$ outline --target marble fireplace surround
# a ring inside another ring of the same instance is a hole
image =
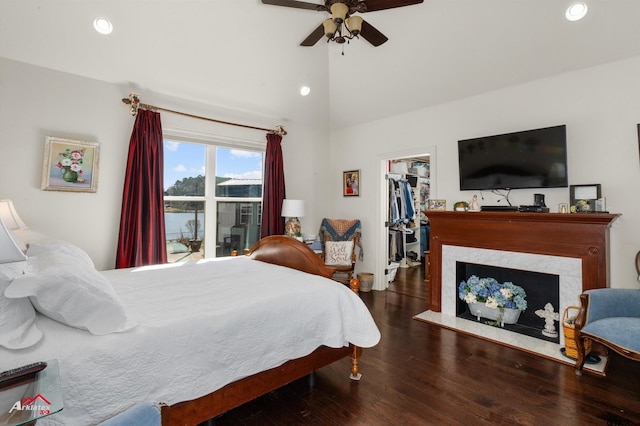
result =
[[[555,309],[562,315],[566,306],[579,304],[579,294],[586,289],[608,287],[608,232],[611,222],[619,215],[611,214],[577,214],[498,212],[458,212],[430,211],[430,255],[431,259],[430,278],[429,310],[415,317],[422,320],[523,350],[566,363],[573,363],[561,355],[560,348],[565,345],[561,322],[556,323],[560,336],[560,345],[456,317],[457,284],[455,274],[457,261],[555,274],[560,277],[560,306]],[[596,364],[588,368],[601,372],[605,366]]]

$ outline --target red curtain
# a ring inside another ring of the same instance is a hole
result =
[[[167,262],[164,216],[163,185],[163,139],[160,116],[157,112],[139,109],[130,141],[124,186],[121,218],[116,259],[116,268],[123,268]]]
[[[274,134],[267,134],[267,140],[265,160],[264,182],[262,211],[261,238],[271,235],[284,235],[284,220],[281,216],[282,202],[285,197],[285,189],[283,161],[281,144],[282,136]]]

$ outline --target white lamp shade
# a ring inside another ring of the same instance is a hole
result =
[[[5,263],[20,262],[28,259],[19,247],[1,218],[0,219],[0,264]]]
[[[283,199],[282,210],[281,217],[304,217],[305,213],[304,200]]]
[[[16,210],[11,200],[5,199],[0,201],[0,218],[4,223],[7,228],[11,230],[22,229],[27,229],[28,227],[25,222],[21,219]]]

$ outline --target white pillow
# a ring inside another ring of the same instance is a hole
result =
[[[33,262],[32,258],[38,258],[39,255],[47,255],[53,253],[59,254],[51,260],[55,263],[59,257],[64,257],[64,259],[71,259],[75,265],[92,269],[96,268],[93,262],[87,253],[79,247],[69,242],[61,240],[48,240],[30,244],[28,249],[27,254],[30,259],[30,266],[33,266]],[[37,263],[41,264],[43,262],[40,258]]]
[[[6,290],[5,295],[10,298],[29,297],[37,311],[57,321],[70,326],[87,330],[96,335],[103,335],[127,329],[127,318],[124,307],[108,279],[95,269],[90,258],[84,251],[70,243],[59,241],[31,244],[27,253],[29,265],[27,274],[15,278]]]
[[[21,349],[29,347],[37,343],[43,336],[43,334],[36,324],[36,313],[31,303],[28,298],[11,299],[4,296],[5,290],[16,276],[21,275],[26,267],[26,262],[20,262],[16,263],[0,264],[0,345],[8,349]]]
[[[354,242],[352,240],[348,241],[325,241],[325,264],[333,266],[348,266],[352,264],[352,255]]]

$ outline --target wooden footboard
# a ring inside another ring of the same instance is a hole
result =
[[[308,356],[289,361],[280,366],[248,377],[232,383],[214,392],[194,400],[177,403],[170,406],[165,404],[161,405],[162,426],[179,426],[196,425],[310,374],[319,369],[347,356],[351,356],[351,378],[356,380],[360,377],[358,360],[362,353],[361,348],[352,345],[348,347],[338,348],[320,347]],[[312,274],[330,278],[334,272],[333,268],[327,267],[319,256],[305,244],[285,236],[270,236],[259,241],[244,253],[252,259],[288,267]],[[360,283],[355,277],[349,285],[357,295]]]
[[[177,403],[171,406],[162,404],[161,408],[162,426],[194,426],[290,383],[334,362],[347,356],[352,356],[352,375],[358,375],[358,359],[363,351],[358,347],[352,346],[342,348],[335,348],[321,347],[309,355],[305,357],[290,361],[280,366],[234,382],[214,392],[194,400]]]

